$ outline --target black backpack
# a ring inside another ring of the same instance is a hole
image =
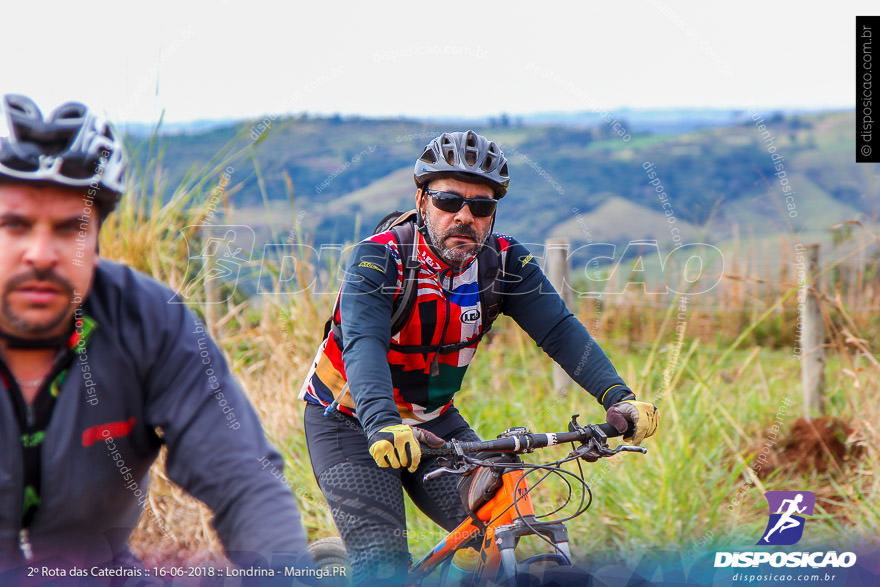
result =
[[[407,212],[394,211],[385,216],[372,231],[373,235],[391,230],[400,252],[404,275],[402,281],[403,292],[394,299],[391,320],[391,336],[398,334],[409,319],[416,301],[417,293],[418,273],[420,265],[417,248],[418,240],[416,225],[417,211],[414,209]],[[453,352],[473,345],[491,330],[492,324],[500,313],[501,303],[500,282],[503,276],[502,257],[498,240],[494,234],[490,234],[485,245],[478,254],[479,271],[478,280],[482,311],[482,329],[480,334],[469,340],[446,345],[400,345],[392,343],[391,348],[404,353]],[[331,316],[325,324],[324,339],[332,329],[337,344],[342,345],[341,329]]]

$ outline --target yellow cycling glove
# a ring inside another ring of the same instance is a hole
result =
[[[625,435],[624,440],[639,445],[644,439],[653,435],[657,430],[660,418],[659,411],[653,404],[632,400],[625,400],[610,407],[606,414],[606,421],[614,426],[617,430]]]
[[[402,424],[383,427],[369,438],[369,452],[379,467],[406,468],[410,472],[415,472],[421,459],[420,441],[433,447],[442,446],[444,442],[441,438],[428,431]]]

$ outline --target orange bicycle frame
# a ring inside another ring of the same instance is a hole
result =
[[[502,474],[502,484],[493,497],[474,514],[485,527],[481,529],[470,516],[426,554],[423,558],[412,566],[410,573],[410,579],[419,579],[428,575],[456,551],[482,533],[484,534],[480,548],[481,562],[475,576],[496,576],[502,561],[502,555],[497,534],[499,528],[509,525],[526,516],[534,516],[534,511],[523,471],[518,469],[511,469]],[[501,547],[513,548],[505,544]]]

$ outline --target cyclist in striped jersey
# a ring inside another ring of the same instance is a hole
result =
[[[467,514],[459,498],[453,475],[422,482],[424,474],[437,466],[434,459],[421,459],[419,440],[431,444],[444,439],[475,440],[477,436],[458,411],[453,398],[481,340],[498,311],[510,317],[607,410],[607,419],[636,444],[655,432],[659,416],[654,405],[638,401],[599,346],[569,310],[543,274],[533,255],[512,237],[492,233],[498,201],[506,195],[509,183],[508,163],[497,145],[472,131],[443,134],[428,143],[414,167],[416,215],[414,242],[407,248],[394,231],[381,232],[360,242],[352,253],[330,326],[299,394],[306,401],[305,428],[313,469],[351,558],[356,582],[404,582],[408,560],[403,494],[404,488],[417,506],[448,532],[455,528]],[[418,263],[416,296],[398,333],[390,328],[395,309],[405,305],[405,266]],[[494,281],[487,284],[486,274],[494,272]]]

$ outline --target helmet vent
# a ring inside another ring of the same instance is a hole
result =
[[[443,134],[440,138],[440,146],[443,156],[443,157],[448,165],[455,165],[456,162],[455,157],[456,146],[453,138],[447,134]]]
[[[420,160],[427,163],[434,164],[438,161],[433,151],[427,149],[420,158]]]
[[[56,114],[51,120],[74,120],[82,118],[82,112],[77,108],[71,108],[69,107],[64,110]]]

